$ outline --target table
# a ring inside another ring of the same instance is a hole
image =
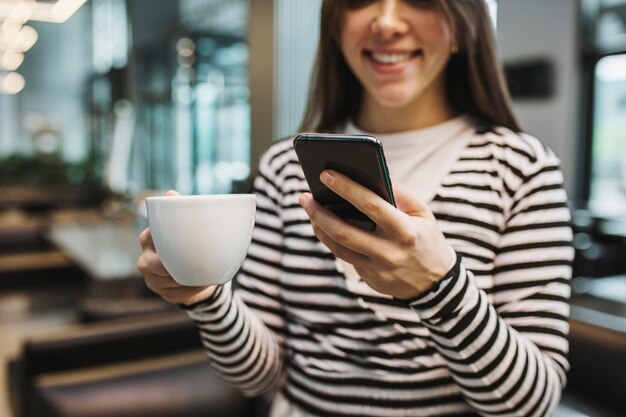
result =
[[[100,224],[51,226],[48,235],[49,240],[58,248],[85,270],[90,278],[96,281],[110,281],[124,279],[140,278],[141,276],[136,266],[141,250],[138,237],[139,232],[133,223],[121,223],[104,221]]]
[[[591,278],[577,277],[572,282],[571,313],[571,317],[599,327],[605,327],[622,333],[626,335],[626,275],[611,276],[613,277]]]
[[[51,243],[84,270],[89,280],[86,295],[80,302],[78,308],[83,320],[96,320],[162,311],[173,307],[159,298],[154,296],[147,290],[136,264],[141,251],[139,240],[139,232],[134,222],[104,221],[98,224],[80,225],[62,225],[51,226],[47,236]]]

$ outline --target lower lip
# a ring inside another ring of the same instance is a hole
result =
[[[370,56],[366,54],[365,57],[370,64],[374,71],[381,74],[399,74],[405,71],[405,69],[415,61],[421,54],[416,55],[406,60],[393,64],[383,64],[375,60]]]

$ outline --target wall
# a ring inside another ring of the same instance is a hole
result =
[[[274,20],[275,24],[275,51],[274,56],[275,68],[274,72],[276,101],[274,115],[274,138],[282,138],[294,135],[299,127],[308,97],[311,72],[317,48],[319,35],[319,23],[321,0],[275,0]]]
[[[261,155],[274,140],[290,136],[297,132],[307,100],[312,67],[316,51],[319,31],[319,19],[321,0],[252,0],[250,4],[250,15],[248,43],[250,48],[251,117],[251,164],[254,171]]]
[[[250,0],[250,12],[248,42],[250,50],[250,58],[249,63],[250,75],[251,135],[251,156],[250,160],[252,172],[256,172],[259,159],[262,154],[272,142],[274,138],[273,124],[274,104],[274,32],[274,0]]]
[[[497,34],[500,52],[505,62],[544,57],[553,61],[555,70],[555,94],[551,98],[544,100],[520,100],[515,102],[515,109],[525,130],[540,139],[553,150],[561,159],[567,188],[571,199],[574,195],[576,174],[576,153],[580,136],[578,129],[579,109],[579,66],[577,57],[578,9],[576,0],[498,0]]]

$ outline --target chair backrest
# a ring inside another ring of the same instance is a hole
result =
[[[250,417],[256,415],[254,403],[244,398],[232,388],[226,385],[213,371],[205,353],[201,349],[192,352],[175,354],[155,358],[57,373],[39,375],[33,380],[28,411],[23,417],[104,417],[115,416],[138,417],[208,417]]]
[[[570,361],[571,367],[568,377],[568,389],[595,399],[595,401],[619,410],[626,410],[626,333],[618,330],[593,324],[582,320],[570,319]]]
[[[195,351],[199,351],[201,347],[200,337],[195,324],[180,310],[167,313],[74,326],[59,332],[38,335],[29,339],[24,342],[21,355],[17,362],[10,365],[11,389],[18,391],[11,394],[13,408],[17,415],[33,415],[29,412],[32,402],[33,388],[37,379],[42,375],[59,374],[84,369],[89,369]]]
[[[60,370],[67,370],[135,359],[151,357],[196,349],[201,347],[200,337],[194,322],[181,310],[167,313],[80,325],[62,331],[34,337],[25,341],[23,345],[23,356],[32,375]]]

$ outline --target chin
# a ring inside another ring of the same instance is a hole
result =
[[[391,95],[377,96],[376,100],[380,106],[387,108],[401,108],[407,105],[412,101],[410,96],[409,96],[404,92],[399,93]]]
[[[376,93],[372,95],[376,102],[380,105],[387,108],[400,108],[405,106],[414,101],[420,94],[409,86],[403,85],[396,85],[394,86],[389,86],[386,88],[379,89]]]

